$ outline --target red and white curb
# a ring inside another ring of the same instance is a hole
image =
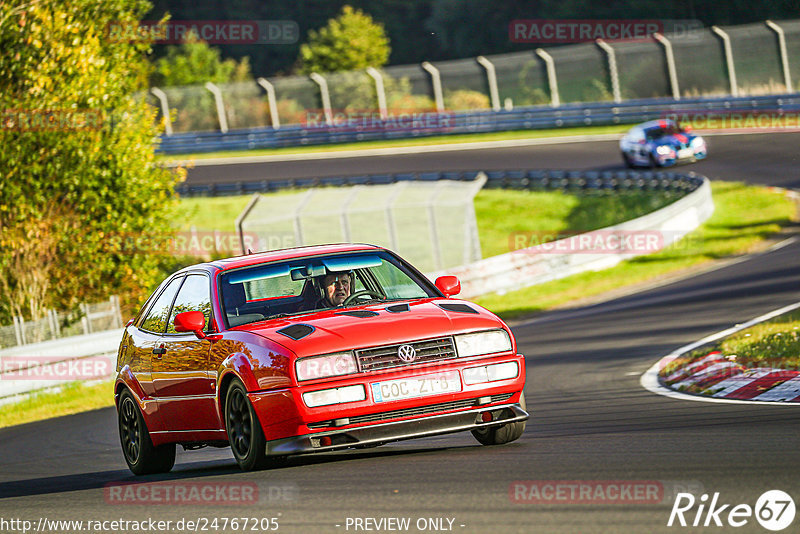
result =
[[[800,371],[765,368],[747,369],[728,360],[718,352],[712,352],[704,358],[676,371],[665,379],[672,384],[670,388],[659,383],[658,372],[675,359],[690,351],[733,334],[754,325],[799,308],[800,301],[709,336],[680,348],[662,358],[641,376],[640,384],[650,392],[677,399],[707,402],[761,404],[792,406],[800,402]],[[714,390],[712,395],[699,395],[684,393],[673,388],[691,385],[701,387],[705,390]]]

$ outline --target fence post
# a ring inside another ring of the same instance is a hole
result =
[[[270,117],[273,129],[280,129],[280,121],[278,113],[276,95],[273,85],[269,81],[262,77],[258,77],[257,82],[267,92],[269,109],[270,111]]]
[[[247,250],[245,244],[243,225],[244,221],[260,198],[260,193],[254,193],[249,202],[242,212],[237,217],[234,223],[238,231],[241,250],[241,254],[247,254]]]
[[[165,125],[165,136],[172,136],[173,132],[170,113],[169,111],[168,100],[166,93],[158,87],[151,87],[151,93],[159,99],[162,113]]]
[[[351,203],[352,203],[363,186],[354,186],[349,194],[343,202],[342,202],[340,215],[343,235],[345,242],[352,242],[352,235],[349,223],[348,212]]]
[[[558,87],[554,61],[551,55],[541,48],[536,49],[536,53],[545,63],[551,99],[551,103],[552,107],[560,107],[560,97]]]
[[[83,325],[84,334],[88,334],[92,333],[91,320],[90,322],[89,313],[90,313],[88,304],[82,303],[80,307],[83,314],[81,319],[82,327]]]
[[[373,67],[369,67],[365,70],[369,76],[372,77],[375,83],[379,113],[382,120],[386,120],[388,116],[387,104],[384,84],[381,73]]]
[[[614,49],[604,41],[601,39],[597,39],[596,44],[606,53],[611,81],[611,85],[614,102],[621,103],[621,97],[619,84],[617,64]]]
[[[316,72],[312,72],[309,76],[311,80],[315,82],[319,87],[323,110],[326,120],[326,125],[333,126],[333,119],[332,110],[329,91],[326,79]]]
[[[112,295],[110,298],[110,303],[112,308],[112,312],[113,312],[117,320],[117,327],[120,328],[124,325],[123,321],[119,299],[118,295]]]
[[[57,338],[59,337],[57,331],[56,322],[53,311],[55,310],[47,309],[45,313],[51,333],[53,339]]]
[[[767,27],[774,31],[778,38],[779,52],[787,93],[793,93],[793,86],[790,74],[788,59],[788,54],[786,46],[785,35],[783,29],[771,20],[767,20],[765,23]]]
[[[215,101],[220,128],[221,133],[228,133],[228,126],[221,89],[211,82],[206,82],[205,87],[208,90],[213,94]]]
[[[491,104],[493,111],[500,111],[501,107],[500,103],[498,87],[495,67],[485,56],[477,56],[476,61],[486,69],[487,79],[489,89],[489,93]]]
[[[389,233],[391,248],[393,251],[398,252],[398,243],[396,221],[395,222],[393,211],[394,203],[407,186],[409,182],[404,181],[402,182],[398,182],[394,185],[395,189],[387,198],[385,206],[387,222]]]
[[[24,334],[22,325],[20,324],[21,318],[17,316],[12,316],[12,318],[17,345],[25,345],[24,338]]]
[[[664,48],[669,78],[670,87],[674,100],[680,100],[680,95],[673,50],[670,42],[666,37],[661,34],[656,32],[653,36]]]
[[[303,196],[295,209],[294,216],[294,227],[296,243],[296,246],[304,246],[301,222],[302,211],[315,193],[316,189],[309,189]]]
[[[430,74],[433,89],[433,93],[437,112],[442,113],[444,110],[443,94],[440,74],[439,70],[429,62],[425,61],[421,65],[424,70]]]
[[[729,35],[715,24],[711,28],[713,32],[721,38],[722,42],[730,84],[731,96],[736,97],[738,96],[738,87],[735,69]]]
[[[433,249],[435,271],[443,269],[443,266],[441,254],[441,246],[436,219],[435,208],[435,203],[442,189],[446,182],[443,180],[439,180],[434,187],[434,191],[430,196],[426,207],[428,212],[430,236]]]

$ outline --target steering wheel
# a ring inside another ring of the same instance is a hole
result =
[[[379,299],[386,299],[385,295],[374,291],[368,290],[362,290],[354,293],[349,296],[343,301],[342,305],[348,305],[358,298],[364,296],[370,296],[375,297]]]

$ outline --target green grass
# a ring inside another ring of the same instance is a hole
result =
[[[716,208],[713,216],[699,228],[680,241],[660,252],[625,261],[612,268],[596,272],[589,272],[503,294],[493,294],[473,299],[478,303],[508,320],[560,306],[577,299],[599,295],[607,291],[648,281],[714,260],[745,253],[790,223],[794,208],[792,202],[779,192],[760,187],[728,182],[713,182],[712,189]]]
[[[357,142],[334,144],[234,151],[173,155],[158,155],[157,160],[164,162],[183,162],[189,159],[204,159],[224,157],[260,156],[294,154],[320,153],[367,149],[424,146],[435,144],[449,144],[556,137],[624,133],[632,127],[628,125],[619,125],[584,127],[537,130],[524,130],[503,132],[449,135],[402,139]]]
[[[717,349],[733,361],[746,367],[767,367],[800,369],[800,311],[795,311],[736,333],[720,342]]]
[[[0,428],[61,416],[68,415],[105,407],[113,406],[113,381],[105,381],[100,383],[87,386],[80,382],[76,382],[68,384],[58,391],[36,393],[21,401],[0,406]]]

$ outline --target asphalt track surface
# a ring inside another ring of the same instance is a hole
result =
[[[409,532],[437,531],[418,529],[418,518],[448,518],[442,530],[462,533],[549,532],[662,532],[699,530],[666,525],[671,512],[670,494],[685,488],[719,494],[719,504],[754,504],[763,491],[780,488],[800,503],[800,416],[796,406],[731,405],[665,398],[642,389],[638,379],[658,358],[685,344],[800,299],[800,240],[682,281],[593,306],[552,312],[512,326],[521,350],[527,357],[526,397],[532,417],[521,440],[501,447],[481,447],[466,433],[392,444],[374,449],[293,458],[285,467],[254,473],[240,473],[227,449],[180,453],[176,467],[170,475],[135,478],[126,470],[119,446],[113,408],[0,430],[0,530],[4,519],[140,520],[149,518],[165,520],[236,517],[279,517],[279,532],[337,533],[398,531],[355,529],[347,518],[411,518]],[[582,143],[504,153],[442,155],[365,159],[358,172],[463,168],[517,167],[614,168],[617,152],[606,153],[607,143]],[[798,184],[796,152],[800,134],[714,137],[710,159],[690,168],[716,178],[737,179],[785,186]],[[117,504],[109,501],[108,484],[168,481],[183,484],[229,484],[259,488],[259,505],[222,505]],[[551,501],[547,503],[514,502],[516,481],[590,481],[657,482],[664,490],[657,504]],[[725,526],[711,531],[766,532],[751,516],[744,527],[734,529],[726,524],[728,508],[720,517]],[[359,168],[358,160],[335,163],[338,174]],[[260,171],[278,176],[280,165],[269,164]],[[698,509],[696,505],[685,516],[690,525]],[[785,532],[798,532],[799,516]]]

